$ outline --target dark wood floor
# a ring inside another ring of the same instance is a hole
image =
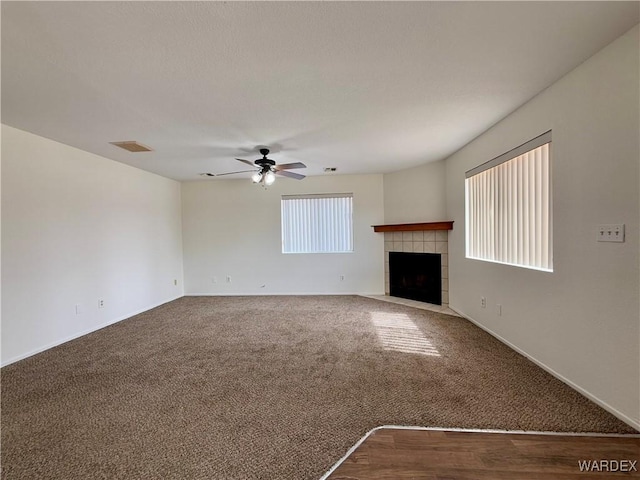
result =
[[[379,479],[446,480],[490,480],[508,479],[512,480],[579,479],[598,480],[616,478],[640,478],[640,436],[614,437],[569,436],[563,435],[485,433],[424,430],[380,429],[373,433],[329,476],[327,480],[375,480]],[[598,461],[596,469],[590,462],[588,472],[581,472],[579,461]],[[611,472],[616,469],[628,471]],[[601,460],[616,462],[601,463]]]

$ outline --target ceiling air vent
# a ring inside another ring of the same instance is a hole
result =
[[[135,141],[122,141],[118,142],[109,142],[111,144],[124,149],[132,153],[145,152],[153,151],[152,149],[139,143]]]

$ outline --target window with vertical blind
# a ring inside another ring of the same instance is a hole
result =
[[[546,271],[553,271],[552,242],[551,177],[550,159],[551,130],[528,142],[486,163],[466,172],[465,189],[466,224],[466,258],[482,260]]]
[[[282,253],[341,253],[353,251],[353,196],[350,192],[342,194],[323,194],[282,196],[281,203],[282,227]]]

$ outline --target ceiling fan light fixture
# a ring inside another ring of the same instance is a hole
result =
[[[268,171],[264,176],[264,183],[268,186],[273,184],[275,180],[275,175],[272,171]]]
[[[259,183],[262,179],[262,173],[260,172],[256,172],[252,175],[251,179],[253,182],[254,183]]]

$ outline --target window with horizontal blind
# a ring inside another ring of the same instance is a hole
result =
[[[552,243],[551,177],[550,160],[551,130],[528,142],[467,172],[465,183],[466,229],[466,257],[470,258],[553,272]]]
[[[329,194],[295,195],[282,196],[281,203],[282,227],[282,253],[341,253],[353,251],[353,196],[350,192],[342,194]]]

